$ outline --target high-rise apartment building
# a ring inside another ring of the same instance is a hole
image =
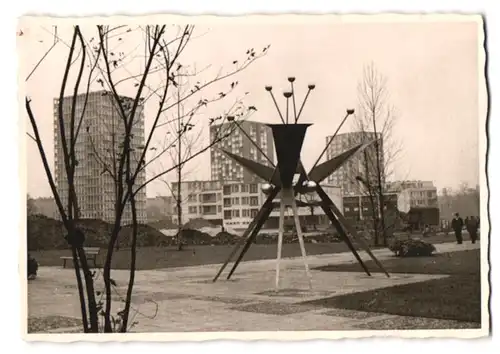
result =
[[[118,152],[123,141],[124,127],[119,111],[113,100],[112,93],[105,91],[89,92],[86,102],[86,94],[77,95],[75,111],[77,119],[83,115],[81,127],[75,147],[76,159],[78,163],[75,172],[75,186],[80,214],[80,218],[99,219],[109,222],[114,221],[115,209],[115,183],[109,173],[105,171],[104,164],[113,171],[113,166],[118,166]],[[58,190],[63,201],[68,199],[68,187],[64,163],[64,158],[58,117],[59,101],[57,97],[54,101],[54,127],[55,179]],[[142,151],[138,147],[144,144],[144,106],[139,106],[136,113],[137,118],[133,125],[131,145],[137,155]],[[144,187],[136,196],[137,220],[141,223],[146,223],[146,192]],[[68,138],[73,97],[64,97],[63,106],[63,118],[65,122],[66,132]],[[122,219],[122,225],[130,224],[132,220],[130,205],[126,206]],[[136,182],[137,187],[145,182],[145,169],[138,174]],[[133,99],[126,97],[121,97],[122,102],[131,106]],[[132,169],[136,168],[139,155],[130,162]]]
[[[377,185],[377,167],[376,148],[374,144],[365,149],[368,160],[367,165],[364,153],[359,153],[350,159],[340,168],[328,177],[328,183],[342,188],[343,195],[355,195],[364,194],[366,188],[356,179],[357,175],[361,177],[366,181],[371,183],[371,185]],[[380,170],[384,172],[383,141],[380,133],[366,132],[350,132],[336,135],[328,147],[327,152],[327,159],[332,158],[341,153],[358,144],[370,141],[378,137],[379,151],[381,152],[379,157],[380,163]],[[326,138],[326,145],[331,141],[332,135]],[[382,174],[382,185],[384,185],[384,177]]]
[[[222,181],[240,181],[246,183],[260,182],[260,179],[224,154],[219,148],[220,148],[238,155],[261,163],[270,166],[268,159],[264,156],[241,130],[235,127],[234,131],[230,136],[211,148],[211,179]],[[274,149],[273,138],[271,128],[264,124],[259,122],[249,121],[243,121],[238,123],[240,126],[274,164]],[[222,125],[215,125],[210,127],[210,138],[212,142],[216,139],[218,132],[225,132],[232,127],[228,126],[236,123],[225,123]]]

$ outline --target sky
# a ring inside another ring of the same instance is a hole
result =
[[[383,22],[377,21],[330,21],[323,19],[316,21],[242,21],[203,23],[196,26],[194,39],[189,43],[179,60],[188,67],[209,68],[201,73],[201,80],[213,76],[221,69],[230,70],[233,61],[244,57],[247,49],[254,48],[258,51],[270,44],[267,54],[229,80],[209,88],[206,94],[215,94],[235,80],[239,83],[237,90],[226,100],[213,105],[200,115],[197,127],[205,138],[199,141],[200,146],[208,142],[207,117],[220,114],[229,108],[237,97],[244,97],[245,105],[254,105],[258,109],[249,119],[269,123],[279,123],[279,117],[272,101],[264,86],[272,85],[282,110],[285,102],[281,92],[290,88],[286,78],[294,75],[297,106],[301,104],[309,83],[316,84],[303,110],[301,122],[314,124],[307,131],[302,157],[306,168],[310,168],[325,146],[325,137],[334,133],[348,108],[357,108],[357,88],[365,66],[372,63],[385,78],[389,104],[395,108],[397,118],[392,136],[401,144],[402,152],[394,163],[394,179],[416,179],[433,181],[438,189],[447,187],[456,188],[464,182],[474,186],[479,183],[479,136],[485,132],[479,125],[485,118],[479,116],[479,57],[479,28],[477,22],[418,21],[414,18],[410,21]],[[51,166],[53,162],[53,99],[58,96],[67,56],[72,30],[67,24],[58,25],[59,41],[36,69],[20,90],[32,99],[32,105]],[[18,40],[20,67],[20,80],[24,80],[53,44],[53,30],[48,22],[32,20],[19,25],[23,34]],[[31,197],[51,196],[51,193],[35,143],[27,137],[26,142],[27,190]],[[138,56],[143,49],[142,32],[134,30],[122,39],[120,49],[126,53],[136,50],[138,58],[129,64],[129,71],[140,70],[144,61]],[[189,163],[187,179],[206,179],[210,177],[208,152]],[[147,187],[147,196],[169,195],[165,183],[173,178],[169,175]],[[155,104],[152,99],[146,106],[146,129],[151,125],[155,111]],[[170,157],[166,156],[148,170],[150,175],[170,165]],[[95,26],[82,23],[82,31],[87,40],[96,34]],[[31,132],[26,113],[20,112],[24,131]],[[347,122],[339,132],[352,131],[354,125]],[[165,132],[159,131],[154,140],[159,143],[163,141]],[[125,94],[135,94],[133,84],[123,89]],[[168,33],[175,36],[175,29],[169,27]],[[151,87],[160,82],[152,77]],[[123,71],[116,77],[128,75]],[[71,94],[72,86],[65,93]]]

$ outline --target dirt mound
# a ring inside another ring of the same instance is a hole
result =
[[[211,222],[207,220],[199,218],[195,219],[192,219],[185,223],[183,226],[184,229],[198,230],[207,227],[214,227],[215,225]]]
[[[61,221],[42,216],[30,216],[27,220],[27,236],[28,250],[41,250],[64,249],[69,248],[64,238],[66,234],[66,229]],[[90,247],[107,247],[112,230],[112,225],[104,221],[96,219],[83,219],[76,223],[77,227],[81,229],[85,236],[85,246]],[[158,230],[148,225],[138,225],[138,231],[137,244],[139,247],[154,246],[163,246],[168,244],[168,239]],[[131,243],[132,230],[132,226],[124,226],[120,231],[117,243],[117,247],[130,247]]]
[[[153,222],[146,224],[158,230],[165,229],[170,229],[177,228],[178,226],[170,220],[162,220],[154,222]]]

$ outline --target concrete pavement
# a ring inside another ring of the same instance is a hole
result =
[[[445,321],[327,308],[321,308],[300,304],[305,301],[438,278],[447,275],[403,274],[392,274],[390,278],[376,272],[370,277],[363,273],[347,272],[326,272],[311,270],[313,289],[309,290],[301,257],[281,260],[281,291],[274,292],[275,260],[242,262],[230,281],[225,280],[228,269],[215,284],[211,281],[221,265],[214,265],[141,271],[137,272],[134,290],[132,322],[138,322],[133,332],[249,331],[330,330],[450,328],[477,327],[477,324],[458,323],[454,321]],[[54,267],[40,267],[38,279],[28,283],[28,312],[31,319],[40,319],[57,316],[63,319],[78,319],[80,313],[73,270]],[[310,268],[326,265],[355,262],[353,255],[347,252],[307,257]],[[119,286],[115,289],[113,307],[117,313],[123,306],[121,299],[125,296],[128,273],[123,270],[113,270],[112,276]],[[435,245],[438,253],[480,248],[480,245],[445,243]],[[53,328],[49,333],[81,331],[79,327],[66,325],[66,328]],[[388,249],[372,251],[381,260],[393,257]],[[97,290],[103,289],[102,277],[98,276],[96,283]],[[369,259],[367,255],[362,252],[362,258]]]

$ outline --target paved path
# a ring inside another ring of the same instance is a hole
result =
[[[133,331],[142,332],[240,331],[311,330],[387,329],[422,328],[445,328],[474,325],[447,321],[405,317],[330,308],[319,308],[299,303],[305,301],[438,278],[447,275],[393,274],[388,278],[380,273],[375,273],[370,277],[363,273],[347,272],[326,272],[311,270],[313,281],[313,290],[308,290],[308,283],[301,258],[290,258],[282,261],[281,291],[274,292],[275,260],[242,262],[230,281],[225,280],[228,269],[215,284],[211,281],[221,265],[213,265],[141,271],[137,272],[133,298],[134,318],[138,323]],[[37,319],[58,316],[63,319],[79,318],[79,307],[73,270],[54,267],[40,267],[38,279],[28,284],[28,310],[30,318]],[[311,256],[307,258],[311,268],[324,265],[356,262],[351,252]],[[118,311],[123,304],[120,299],[125,296],[128,273],[122,270],[114,270],[111,275],[117,283],[113,306]],[[436,245],[437,252],[449,252],[479,248],[480,245],[445,243]],[[375,250],[374,254],[381,260],[392,257],[390,250]],[[102,277],[98,277],[96,287],[102,289]],[[58,328],[53,332],[68,331],[72,328]],[[364,260],[370,258],[362,252]],[[76,326],[72,323],[65,327]]]

